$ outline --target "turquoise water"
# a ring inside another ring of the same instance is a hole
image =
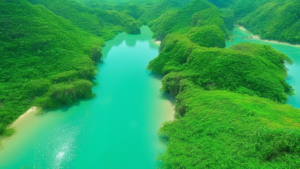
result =
[[[0,152],[0,168],[10,169],[14,169],[22,167],[27,168],[70,168],[74,169],[78,168],[125,169],[153,169],[159,166],[159,162],[155,160],[158,154],[164,152],[166,148],[164,144],[160,142],[157,133],[159,129],[164,121],[172,120],[174,114],[172,105],[168,99],[169,96],[160,92],[161,85],[160,76],[151,74],[146,68],[149,62],[158,55],[158,45],[151,38],[152,34],[148,27],[141,27],[142,35],[129,35],[122,32],[112,40],[107,42],[103,50],[104,59],[98,67],[99,71],[94,80],[98,84],[93,88],[93,92],[97,96],[93,99],[81,101],[72,106],[50,111],[45,115],[38,117],[20,127],[15,135],[3,144],[3,148]]]
[[[38,168],[43,168],[63,169],[67,168],[78,169],[86,168],[115,169],[153,169],[159,167],[160,163],[154,159],[167,148],[159,141],[157,133],[163,122],[173,119],[173,107],[169,100],[170,96],[162,94],[159,90],[161,86],[160,76],[151,74],[151,72],[145,69],[150,61],[158,55],[158,46],[151,38],[152,34],[148,27],[142,27],[142,35],[130,35],[122,33],[107,43],[103,51],[104,59],[98,67],[99,71],[94,80],[98,85],[94,87],[93,91],[96,95],[95,99],[81,101],[72,106],[50,111],[46,115],[23,121],[18,128],[18,132],[7,141],[3,142],[3,148],[0,152],[0,168],[10,169],[21,168],[27,169]],[[287,81],[295,90],[295,95],[290,97],[288,103],[296,107],[300,108],[300,68],[300,47],[283,44],[278,44],[266,41],[254,39],[244,39],[240,37],[252,36],[252,34],[236,27],[233,32],[236,36],[234,42],[227,42],[227,47],[240,42],[247,42],[270,45],[291,57],[294,63],[289,69]]]
[[[230,42],[226,42],[226,46],[229,47],[233,45],[238,43],[245,42],[260,44],[270,45],[275,49],[286,54],[287,55],[294,61],[293,65],[287,65],[288,70],[289,69],[288,73],[288,77],[286,79],[287,83],[291,85],[293,87],[295,95],[291,96],[289,96],[288,103],[292,105],[293,107],[300,108],[300,47],[292,45],[279,43],[272,42],[264,40],[256,39],[242,39],[242,37],[249,37],[254,35],[251,32],[243,30],[238,27],[234,27],[233,34],[237,36],[235,36],[235,40]]]

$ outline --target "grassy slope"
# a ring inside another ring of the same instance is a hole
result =
[[[299,130],[299,110],[278,102],[285,102],[287,98],[287,93],[292,93],[292,88],[284,81],[287,74],[283,61],[292,62],[287,56],[266,45],[244,44],[236,45],[228,49],[216,48],[212,45],[198,43],[205,36],[197,35],[196,30],[209,25],[216,27],[225,35],[224,26],[226,19],[223,12],[213,12],[213,7],[205,8],[191,5],[200,11],[186,15],[185,11],[193,11],[188,6],[167,11],[161,16],[149,22],[156,36],[164,34],[159,56],[150,62],[148,68],[153,71],[166,74],[163,80],[162,90],[172,93],[176,98],[176,120],[166,123],[161,130],[161,137],[167,141],[168,150],[159,158],[164,161],[163,168],[277,168],[294,168],[299,166],[299,141],[300,137]],[[191,25],[192,19],[202,10],[206,11],[198,16],[206,18],[198,20],[201,25]],[[212,33],[214,38],[218,37],[216,33]],[[192,2],[201,4],[205,2]],[[221,17],[224,22],[219,22]],[[176,21],[180,22],[178,27]],[[206,13],[209,17],[204,17]],[[195,40],[199,36],[199,41]]]

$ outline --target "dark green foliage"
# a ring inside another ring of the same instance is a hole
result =
[[[225,26],[226,24],[227,29],[232,30],[234,29],[234,25],[235,19],[234,11],[232,9],[226,8],[227,9],[222,9],[220,10],[222,14],[224,20]]]
[[[48,91],[51,84],[51,82],[47,79],[35,79],[24,83],[24,85],[22,89],[21,90],[25,91],[27,96],[33,98],[37,96],[40,96],[44,94]]]
[[[81,98],[91,96],[92,92],[91,90],[92,84],[90,81],[84,80],[78,80],[70,83],[64,82],[53,85],[51,87],[49,91],[49,96],[54,100],[62,104],[70,104],[77,100],[79,98]],[[48,103],[43,103],[46,104]]]

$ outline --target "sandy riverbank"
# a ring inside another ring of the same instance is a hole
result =
[[[160,45],[161,43],[161,41],[154,40],[154,43]]]
[[[17,129],[25,123],[26,123],[32,119],[33,118],[34,118],[38,110],[39,109],[35,106],[33,107],[32,107],[18,118],[18,119],[11,124],[10,128],[15,128]]]
[[[300,49],[300,44],[292,44],[285,42],[278,41],[274,40],[261,39],[261,37],[257,35],[255,35],[249,31],[244,27],[242,26],[238,26],[239,28],[240,29],[244,31],[250,32],[252,34],[251,38],[252,37],[251,39],[256,39],[261,40],[267,42],[279,44],[290,45],[295,47],[299,47]]]
[[[34,119],[37,112],[38,112],[38,108],[35,106],[32,107],[23,114],[9,126],[9,128],[13,128],[17,131],[23,128],[29,124],[31,124]],[[12,137],[7,137],[9,138],[5,138],[1,139],[1,144],[2,146]]]

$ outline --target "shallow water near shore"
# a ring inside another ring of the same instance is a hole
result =
[[[292,105],[292,106],[296,108],[300,108],[300,47],[297,45],[291,45],[283,43],[279,43],[266,40],[257,39],[241,38],[244,37],[250,37],[254,36],[252,33],[244,29],[238,27],[234,27],[233,33],[235,37],[234,41],[232,41],[226,42],[226,47],[229,47],[233,45],[238,43],[245,42],[260,44],[269,45],[273,47],[275,49],[287,55],[292,59],[294,63],[291,65],[287,65],[288,71],[288,76],[286,80],[288,84],[292,85],[295,95],[291,96],[290,95],[287,103]]]
[[[101,63],[98,65],[99,71],[94,80],[98,84],[92,89],[96,96],[92,99],[80,101],[73,105],[55,110],[50,110],[43,116],[32,117],[27,120],[21,122],[17,128],[17,133],[7,140],[3,140],[3,146],[0,152],[0,168],[10,169],[21,168],[67,168],[138,169],[153,169],[160,166],[159,162],[155,159],[158,155],[166,150],[166,146],[160,141],[157,133],[163,122],[172,120],[174,112],[172,103],[170,102],[171,96],[160,92],[161,84],[161,75],[154,75],[146,69],[149,62],[158,55],[158,49],[159,45],[151,38],[152,34],[148,27],[141,27],[142,34],[138,35],[129,35],[122,32],[112,40],[107,42],[102,52],[104,56]]]

